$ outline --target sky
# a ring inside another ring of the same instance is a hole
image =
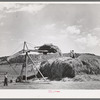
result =
[[[0,2],[0,56],[6,56],[11,55],[15,52],[22,49],[23,47],[23,42],[25,41],[29,43],[29,48],[33,48],[35,46],[42,46],[40,45],[51,43],[59,47],[63,53],[67,53],[71,50],[75,50],[75,52],[80,53],[93,53],[97,55],[100,55],[100,4],[65,4],[37,3],[15,3],[17,2],[9,3],[4,3]]]

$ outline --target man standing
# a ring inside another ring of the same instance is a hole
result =
[[[70,52],[70,56],[71,58],[75,58],[75,55],[74,50],[71,50]]]
[[[8,86],[8,73],[6,72],[4,76],[4,86]]]

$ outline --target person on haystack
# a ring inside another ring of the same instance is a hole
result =
[[[8,73],[6,72],[4,76],[4,86],[8,86]]]
[[[70,56],[71,58],[75,58],[75,55],[74,50],[71,50],[70,52]]]

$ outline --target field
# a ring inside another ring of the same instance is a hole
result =
[[[4,78],[2,74],[0,76],[0,89],[100,89],[100,75],[77,75],[76,77],[72,78],[63,78],[62,80],[58,81],[49,81],[51,80],[44,81],[41,77],[40,81],[39,79],[32,79],[27,81],[29,82],[25,83],[20,83],[12,82],[14,83],[9,83],[7,87],[6,85],[4,88],[3,84],[3,80]],[[1,65],[0,67],[0,71],[1,71],[0,73],[4,73],[3,72],[7,71],[9,73],[8,78],[9,80],[13,78],[14,81],[16,79],[18,75],[16,75],[16,74],[12,68],[8,65]],[[21,65],[22,64],[19,64],[15,67],[15,65],[14,63],[12,66],[13,68],[14,66],[17,71],[20,75]]]
[[[37,66],[45,77],[46,77],[47,80],[45,82],[41,77],[37,78],[34,78],[30,80],[29,80],[25,83],[26,82],[21,83],[17,83],[15,82],[16,78],[20,75],[22,67],[22,63],[12,63],[10,67],[10,65],[6,63],[7,64],[1,64],[0,67],[0,89],[100,89],[100,57],[98,56],[88,54],[84,54],[82,55],[78,55],[80,56],[74,59],[64,56],[60,58],[59,57],[53,58],[49,56],[51,58],[46,61],[42,61],[44,62]],[[13,82],[11,84],[9,81],[9,83],[8,86],[3,86],[4,77],[4,73],[7,72],[8,72],[8,80],[10,81],[12,78]],[[34,70],[33,72],[32,70],[32,67],[30,63],[30,66],[27,67],[28,75],[34,75]],[[75,76],[71,77],[69,76],[73,74],[70,74],[70,72],[72,72],[72,68],[75,72]],[[48,78],[50,77],[48,75],[52,76],[52,77]],[[37,69],[33,69],[35,70]],[[16,69],[16,73],[15,71]],[[37,73],[36,71],[35,72]],[[52,78],[53,76],[53,79]]]
[[[95,89],[93,90],[97,89],[100,89],[100,81],[93,81],[95,80],[87,81],[78,81],[80,80],[76,81],[71,81],[73,80],[67,81],[50,81],[46,80],[48,81],[40,80],[36,79],[38,80],[31,80],[26,83],[18,83],[12,82],[14,83],[9,83],[7,87],[6,85],[4,88],[3,83],[0,84],[0,89],[84,89],[82,90],[86,89],[90,89],[88,90]],[[99,75],[98,77],[100,77]]]

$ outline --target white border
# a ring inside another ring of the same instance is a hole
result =
[[[100,98],[100,90],[58,90],[61,92],[57,93],[53,92],[55,93],[49,93],[48,90],[38,90],[34,89],[33,90],[31,89],[32,90],[28,89],[23,90],[25,89],[21,90],[17,89],[15,90],[16,89],[12,90],[0,90],[0,98]],[[51,91],[55,91],[57,90],[53,90]]]
[[[3,2],[1,1],[0,3],[29,3],[40,4],[38,3],[43,4],[100,4],[100,2],[91,2],[93,1],[87,2],[77,2],[79,1],[73,2],[68,2],[70,1],[64,2],[58,2],[60,1],[56,2],[43,2],[45,1],[41,2],[34,1],[30,2]]]
[[[100,98],[100,90],[80,90],[82,89],[75,90],[71,90],[67,89],[69,90],[65,90],[63,89],[64,90],[59,89],[61,90],[57,89],[56,90],[50,89],[42,89],[44,90],[38,89],[0,89],[0,98]],[[68,2],[70,1],[66,2],[38,2],[34,1],[36,2],[0,2],[1,3],[29,3],[40,4],[38,3],[45,4],[100,4],[100,2]],[[57,91],[55,90],[60,91],[60,92],[49,93],[49,90],[55,91]]]

